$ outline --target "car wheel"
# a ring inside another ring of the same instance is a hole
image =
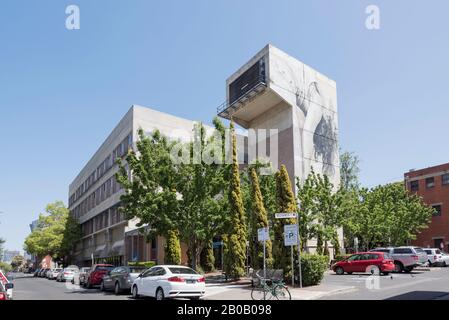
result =
[[[120,286],[119,282],[116,282],[115,284],[114,291],[115,295],[119,295],[121,292]]]
[[[402,263],[398,262],[393,263],[395,264],[395,272],[400,273],[403,271],[403,267]]]
[[[443,261],[443,267],[447,267],[446,261]]]
[[[86,287],[87,289],[91,289],[92,287],[92,285],[89,278],[87,281]]]
[[[72,279],[71,282],[73,284],[75,284],[74,279]]]
[[[344,269],[341,267],[337,267],[336,269],[335,267],[335,271],[337,275],[343,275],[344,273]]]
[[[413,269],[413,267],[408,267],[403,270],[407,273],[410,273]]]
[[[105,291],[104,282],[105,281],[101,281],[100,286],[100,291],[104,292]]]
[[[137,299],[139,298],[138,289],[136,285],[134,287],[133,285],[132,291],[132,295],[133,299]]]
[[[165,296],[164,295],[163,289],[162,288],[158,288],[156,292],[156,300],[164,300]]]
[[[428,266],[431,267],[433,266],[430,260],[428,262]]]

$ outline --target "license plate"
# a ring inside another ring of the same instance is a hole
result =
[[[191,284],[196,283],[196,280],[186,280],[186,283],[190,283]]]

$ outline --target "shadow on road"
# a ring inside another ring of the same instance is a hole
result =
[[[449,292],[433,291],[412,291],[407,293],[395,296],[385,299],[386,300],[431,300],[439,298],[445,296],[449,294]]]

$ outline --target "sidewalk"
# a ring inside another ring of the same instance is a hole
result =
[[[206,283],[207,287],[205,299],[218,300],[251,300],[251,279],[247,278],[243,278],[237,281],[230,281],[226,282],[224,277],[220,272],[208,274],[206,276]],[[355,290],[357,288],[353,286],[345,286],[329,284],[322,284],[303,288],[293,288],[289,285],[289,290],[293,300],[312,300],[321,298],[328,295],[338,294]]]

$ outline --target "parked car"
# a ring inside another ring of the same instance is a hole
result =
[[[393,260],[389,254],[384,252],[377,252],[371,251],[369,252],[364,252],[356,253],[350,256],[344,260],[334,263],[331,268],[334,272],[339,275],[343,275],[345,272],[351,274],[354,272],[367,273],[382,274],[387,275],[391,272],[395,270],[395,266]]]
[[[59,272],[56,278],[56,281],[59,282],[71,281],[73,279],[75,271],[79,271],[79,270],[77,266],[70,266],[66,268],[65,268]]]
[[[12,290],[14,286],[12,283],[8,283],[4,284],[0,280],[0,300],[12,300],[12,294],[9,294],[8,291],[12,291]]]
[[[87,275],[85,280],[83,283],[85,288],[92,288],[93,286],[97,286],[101,284],[101,279],[102,281],[103,276],[113,269],[114,269],[114,266],[110,264],[95,264],[97,265],[93,265],[91,269]]]
[[[42,270],[40,271],[38,276],[41,277],[45,277],[45,276],[48,270],[49,272],[50,268],[42,268],[44,269],[40,269]]]
[[[385,247],[383,248],[376,248],[370,251],[373,252],[384,252],[389,254],[393,260],[395,265],[395,272],[411,272],[415,267],[423,265],[427,262],[427,255],[422,248],[416,247]]]
[[[193,299],[200,299],[205,293],[205,279],[203,275],[199,274],[194,270],[185,266],[173,265],[159,265],[149,269],[137,277],[134,281],[131,289],[133,298],[137,298],[140,296],[145,296],[154,297],[158,300],[162,300],[166,298],[177,297],[181,297]]]
[[[50,280],[55,280],[60,272],[64,269],[61,268],[56,268],[52,269],[52,270],[48,272],[48,274],[47,278]]]
[[[2,284],[5,291],[7,295],[7,298],[8,300],[12,299],[13,295],[13,286],[12,282],[13,278],[10,273],[8,273],[5,275],[0,269],[0,284]]]
[[[37,277],[39,273],[41,270],[41,268],[38,268],[34,271],[33,276],[36,277]]]
[[[86,276],[90,269],[89,267],[82,267],[79,271],[75,272],[72,280],[72,284],[83,285],[84,281],[85,283]]]
[[[440,249],[436,248],[425,248],[424,250],[427,254],[429,266],[441,266],[445,267],[449,265],[449,255],[443,253]]]
[[[104,276],[100,284],[100,291],[114,290],[114,293],[117,295],[125,291],[130,292],[133,281],[142,273],[148,269],[146,267],[128,266],[122,266],[113,269]]]

